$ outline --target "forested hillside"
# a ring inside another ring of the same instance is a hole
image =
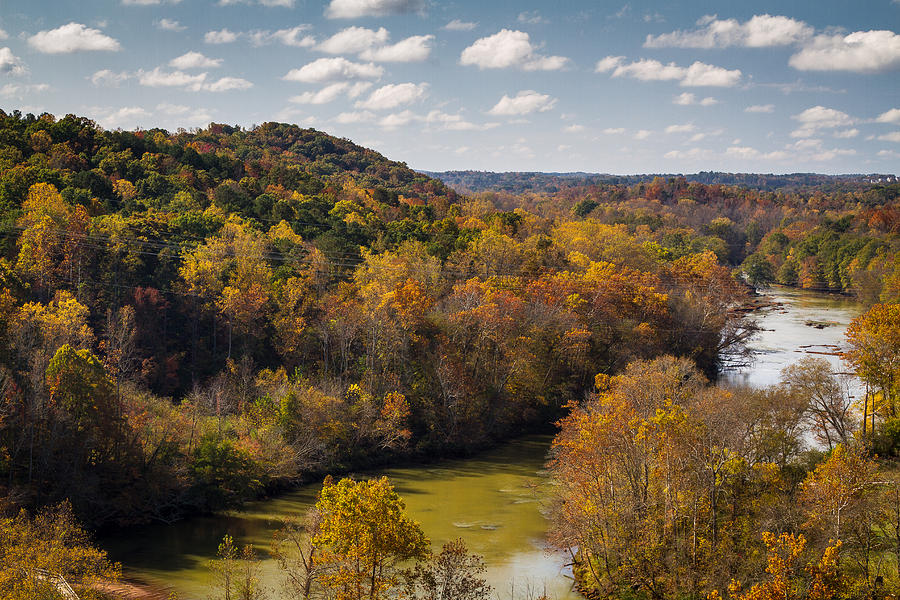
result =
[[[309,129],[269,123],[248,131],[217,124],[193,133],[103,131],[84,118],[3,114],[0,189],[5,224],[2,310],[3,358],[2,483],[5,495],[20,505],[39,505],[69,497],[78,513],[92,523],[175,518],[187,511],[221,507],[313,473],[379,461],[398,453],[426,456],[469,450],[532,427],[545,427],[561,414],[560,407],[581,397],[597,372],[614,373],[633,359],[668,352],[692,358],[711,376],[750,330],[737,313],[728,312],[748,293],[711,251],[672,253],[626,225],[609,225],[594,219],[559,219],[525,210],[505,211],[460,197],[442,184],[352,144]]]

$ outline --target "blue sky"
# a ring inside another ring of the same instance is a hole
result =
[[[602,2],[598,1],[280,0],[85,0],[81,1],[3,0],[0,10],[0,106],[5,110],[87,115],[107,128],[200,127],[212,121],[249,126],[271,120],[293,122],[347,138],[419,169],[582,171],[621,173],[724,171],[773,172],[900,173],[900,0]]]

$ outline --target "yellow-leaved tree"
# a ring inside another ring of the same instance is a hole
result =
[[[321,520],[313,542],[320,551],[318,563],[325,569],[319,580],[330,596],[338,600],[376,600],[385,597],[401,583],[398,563],[425,558],[428,554],[429,542],[419,525],[404,514],[405,505],[386,477],[359,482],[346,478],[336,483],[329,476],[325,481],[316,504]]]

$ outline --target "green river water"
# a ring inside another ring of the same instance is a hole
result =
[[[488,570],[486,576],[500,600],[507,600],[545,593],[554,600],[581,598],[571,590],[572,582],[564,554],[548,551],[545,541],[547,522],[542,512],[551,485],[544,470],[550,436],[522,438],[467,460],[448,460],[431,465],[396,468],[361,475],[387,475],[406,503],[408,512],[419,522],[435,547],[461,536],[472,551],[484,557]],[[265,553],[282,516],[301,516],[314,502],[319,485],[308,485],[282,496],[250,504],[244,510],[190,519],[177,523],[129,530],[122,535],[99,540],[114,560],[122,561],[126,577],[177,593],[180,600],[206,600],[210,575],[206,565],[226,532],[239,544],[254,544],[263,558],[264,580],[273,600],[280,600],[277,568]],[[724,381],[759,386],[777,382],[780,369],[810,352],[829,359],[837,372],[844,368],[833,354],[842,343],[847,323],[862,310],[859,305],[843,298],[790,289],[775,289],[770,293],[779,304],[757,314],[763,332],[751,345],[755,361],[734,372],[725,374]]]
[[[570,590],[572,581],[565,567],[565,555],[548,551],[544,540],[548,524],[541,511],[550,484],[544,469],[545,457],[551,440],[550,436],[534,436],[517,440],[469,459],[443,461],[433,465],[394,468],[363,475],[387,475],[406,504],[408,513],[418,521],[436,549],[448,541],[462,536],[471,551],[483,556],[488,567],[487,579],[500,599],[524,597],[529,589],[559,599],[580,597]],[[237,544],[254,544],[264,559],[263,578],[273,598],[280,598],[277,567],[265,554],[282,516],[300,516],[313,504],[320,485],[308,485],[279,497],[249,504],[242,510],[165,525],[129,530],[125,536],[100,540],[113,559],[122,562],[126,577],[177,593],[180,600],[202,600],[207,597],[209,581],[208,563],[225,533],[232,535]]]

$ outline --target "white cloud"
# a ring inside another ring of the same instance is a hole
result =
[[[626,130],[623,128],[606,128],[602,130],[602,134],[611,135],[619,135],[624,134]]]
[[[900,143],[900,131],[896,131],[878,136],[878,140],[894,142]]]
[[[838,139],[848,139],[857,137],[860,133],[858,129],[854,128],[840,131],[834,133],[833,136]]]
[[[434,35],[412,36],[394,44],[388,44],[390,33],[383,27],[376,30],[353,26],[340,31],[316,46],[316,50],[332,54],[357,54],[364,60],[379,62],[419,62],[427,59],[431,52]]]
[[[97,121],[103,126],[107,128],[128,127],[134,127],[146,121],[151,115],[148,111],[140,107],[124,107],[109,113],[105,114],[97,118]]]
[[[356,63],[342,57],[322,58],[309,63],[298,69],[292,69],[282,79],[289,81],[296,81],[306,83],[322,83],[332,81],[344,81],[358,79],[378,79],[384,74],[384,69],[373,63]]]
[[[204,36],[205,43],[210,44],[225,44],[235,42],[238,38],[240,34],[231,31],[226,28],[220,30],[207,32]]]
[[[70,53],[80,51],[119,51],[121,47],[118,41],[104,34],[100,30],[87,27],[79,23],[71,22],[55,29],[38,32],[28,39],[29,45],[40,52],[49,54]]]
[[[0,96],[9,98],[16,97],[20,98],[30,94],[37,94],[44,93],[50,90],[52,88],[47,84],[14,84],[10,83],[5,85],[0,88]]]
[[[791,132],[791,136],[797,138],[808,138],[814,135],[821,129],[831,129],[851,125],[854,123],[854,119],[844,112],[818,105],[791,117],[800,123],[800,128]]]
[[[642,59],[626,64],[624,57],[616,56],[609,56],[597,62],[595,72],[607,72],[612,71],[612,77],[628,77],[644,81],[680,81],[680,85],[684,87],[732,87],[738,84],[741,79],[742,73],[739,69],[731,70],[697,61],[687,67],[682,67],[672,63],[665,64],[653,59]]]
[[[692,124],[681,124],[677,125],[671,125],[665,128],[665,133],[669,134],[678,133],[688,133],[692,132],[697,128]]]
[[[900,124],[900,108],[895,108],[887,111],[883,113],[876,118],[876,122],[885,123]]]
[[[687,106],[691,105],[710,106],[718,104],[718,100],[712,97],[707,97],[699,99],[692,93],[685,92],[673,98],[673,103],[677,105]]]
[[[147,87],[180,87],[192,91],[198,91],[221,92],[235,90],[244,90],[254,87],[252,83],[242,78],[230,77],[224,77],[212,82],[207,81],[207,72],[192,75],[181,71],[166,72],[157,67],[150,71],[138,70],[137,77],[140,84]]]
[[[470,31],[475,29],[479,25],[475,22],[465,22],[458,19],[454,19],[447,24],[442,28],[449,31]]]
[[[169,62],[169,66],[179,69],[206,68],[211,68],[220,67],[222,63],[222,59],[212,59],[207,57],[200,53],[194,51],[190,51],[178,57],[173,59]]]
[[[104,86],[115,87],[132,76],[127,71],[117,72],[108,69],[104,69],[94,73],[90,78],[93,85],[98,86]]]
[[[181,0],[123,0],[120,2],[124,5],[128,5],[149,6],[163,4],[164,2],[170,4],[178,4]]]
[[[156,110],[165,114],[172,116],[182,115],[187,113],[191,110],[189,106],[170,104],[172,103],[161,103],[156,106]]]
[[[253,87],[253,83],[243,78],[231,77],[223,77],[215,81],[204,85],[199,88],[203,91],[216,92],[222,92],[236,90],[246,90]]]
[[[726,149],[726,155],[740,159],[751,160],[783,160],[790,156],[788,152],[778,150],[764,153],[752,147],[740,146],[732,146]]]
[[[290,98],[291,102],[302,104],[312,104],[319,105],[329,103],[344,95],[354,98],[359,96],[373,85],[368,82],[359,82],[352,84],[345,82],[337,82],[329,85],[316,92],[307,92]]]
[[[389,32],[383,27],[376,31],[368,28],[352,26],[340,31],[316,46],[316,50],[331,54],[358,54],[375,46],[386,43],[390,37]]]
[[[518,22],[525,24],[544,24],[549,22],[537,11],[527,11],[519,14],[517,18]]]
[[[160,103],[154,108],[158,113],[170,117],[176,118],[179,126],[201,126],[209,123],[214,119],[208,110],[201,108],[193,109],[189,106],[166,103]]]
[[[208,74],[204,73],[193,75],[180,71],[166,72],[161,70],[159,66],[150,71],[139,71],[137,75],[140,85],[148,87],[185,87],[197,90],[202,86]]]
[[[360,58],[379,62],[420,62],[425,60],[430,56],[434,35],[420,35],[407,38],[395,44],[367,50],[360,53]]]
[[[0,40],[3,40],[8,38],[8,35],[6,31],[1,28],[0,29]]]
[[[188,27],[181,25],[179,21],[171,19],[166,18],[162,18],[156,22],[157,27],[162,30],[169,31],[178,32],[186,30]]]
[[[764,14],[754,16],[743,24],[734,19],[720,20],[714,17],[705,17],[698,21],[699,29],[688,31],[681,30],[656,36],[648,35],[643,46],[649,48],[676,47],[685,48],[723,48],[732,46],[755,47],[769,47],[791,45],[810,38],[813,34],[813,28],[804,22],[787,17]]]
[[[367,111],[362,111],[360,112],[347,112],[341,113],[334,118],[335,122],[343,124],[372,123],[376,117],[374,113]]]
[[[597,73],[603,73],[608,72],[616,68],[622,64],[626,57],[622,56],[608,56],[596,62],[595,71]]]
[[[426,97],[428,92],[428,83],[417,84],[411,83],[403,83],[401,84],[390,84],[373,91],[371,95],[366,100],[355,103],[357,108],[372,110],[389,110],[404,105],[419,101]]]
[[[19,76],[27,73],[27,69],[26,67],[19,57],[14,55],[9,47],[0,48],[0,74],[12,75]]]
[[[536,112],[545,112],[551,110],[557,102],[557,99],[545,94],[541,94],[532,90],[525,90],[519,92],[515,97],[511,97],[504,95],[501,99],[488,113],[492,115],[501,116],[519,116],[529,114]]]
[[[743,112],[750,113],[773,113],[775,109],[774,104],[767,104],[763,105],[752,105],[745,108]]]
[[[900,35],[888,30],[855,31],[847,35],[818,35],[810,43],[790,58],[789,64],[799,70],[826,71],[850,71],[863,73],[885,71],[900,68]]]
[[[585,127],[579,124],[573,124],[563,128],[563,132],[568,133],[580,133],[584,131]]]
[[[303,24],[292,28],[288,28],[274,31],[264,30],[258,30],[251,32],[247,35],[254,46],[260,46],[271,43],[280,43],[286,46],[307,48],[315,45],[315,40],[312,36],[304,34],[312,28],[307,24]]]
[[[395,14],[422,13],[425,7],[425,0],[331,0],[325,12],[325,16],[332,19],[343,18],[377,17]]]
[[[653,133],[652,131],[643,129],[636,132],[633,137],[637,140],[643,140],[649,138]]]
[[[695,134],[689,138],[688,142],[691,143],[695,143],[701,141],[707,137],[707,134],[703,133],[697,133]]]
[[[462,65],[472,65],[483,69],[516,67],[527,71],[546,70],[558,70],[565,67],[570,59],[560,56],[543,56],[536,53],[536,47],[532,45],[529,34],[519,31],[504,29],[494,35],[478,39],[461,53],[460,61]]]
[[[489,129],[494,127],[498,124],[491,123],[480,125],[467,121],[462,115],[445,113],[438,110],[431,110],[422,120],[427,124],[442,130],[457,131],[468,131]]]
[[[698,87],[702,86],[723,87],[731,87],[737,84],[741,78],[741,70],[728,70],[724,68],[702,63],[698,61],[693,63],[687,70],[685,77],[681,81],[681,86]]]
[[[406,110],[400,113],[393,113],[382,118],[379,122],[380,126],[385,129],[394,129],[406,126],[417,119],[417,116],[409,110]]]
[[[707,157],[712,153],[708,150],[697,147],[695,147],[685,151],[679,150],[673,150],[664,154],[664,158],[671,159],[694,159]]]

